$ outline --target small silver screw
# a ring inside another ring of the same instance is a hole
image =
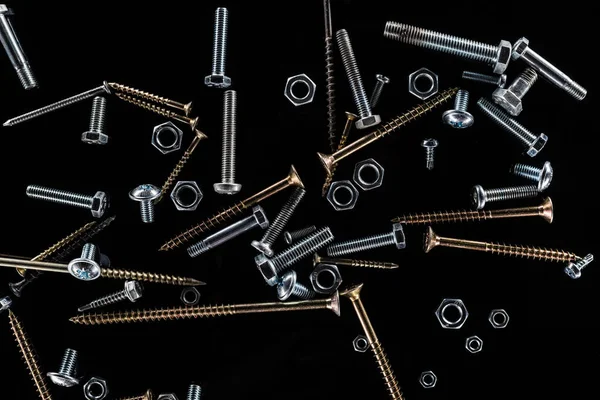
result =
[[[218,7],[215,13],[214,26],[213,47],[212,70],[211,75],[205,76],[205,85],[209,87],[226,88],[231,85],[231,79],[225,75],[226,54],[228,26],[228,9],[223,7]]]
[[[467,128],[473,125],[474,121],[474,117],[467,111],[469,98],[469,92],[465,90],[459,90],[456,94],[455,98],[454,109],[447,110],[443,113],[442,118],[443,122],[454,128],[461,129]]]
[[[425,148],[426,152],[426,166],[428,170],[432,170],[434,167],[434,159],[435,149],[438,145],[438,141],[435,139],[430,138],[422,141],[421,145]]]
[[[0,7],[0,40],[24,89],[29,90],[38,87],[38,84],[31,68],[28,60],[24,52],[13,28],[8,16],[13,14],[12,10],[8,9],[3,3]]]
[[[98,191],[94,196],[80,194],[72,192],[35,185],[29,185],[26,189],[26,195],[31,198],[37,199],[80,208],[89,209],[95,218],[100,218],[109,207],[108,197],[105,192]]]
[[[401,223],[394,223],[391,232],[382,234],[369,236],[343,242],[335,243],[327,248],[327,254],[331,257],[337,257],[342,255],[354,253],[371,249],[394,245],[398,249],[402,249],[406,247],[405,237]]]
[[[520,163],[518,163],[512,166],[511,171],[514,175],[528,179],[538,183],[538,191],[543,191],[548,188],[552,180],[553,176],[553,169],[549,161],[546,161],[541,169],[533,166]]]
[[[101,255],[98,248],[93,243],[86,243],[82,249],[81,256],[70,261],[68,265],[68,270],[70,274],[78,279],[86,281],[94,280],[100,276],[101,272],[101,266],[100,261]]]
[[[565,268],[564,271],[570,278],[575,279],[579,279],[581,276],[581,271],[594,260],[593,254],[589,254],[585,256],[585,257],[569,263]]]
[[[104,129],[106,114],[106,98],[101,96],[96,96],[93,100],[93,102],[90,119],[89,130],[83,133],[81,137],[81,141],[90,144],[98,144],[102,145],[107,144],[109,137],[105,134]]]
[[[505,85],[508,77],[504,74],[498,75],[489,75],[468,71],[463,71],[462,75],[462,79],[496,85],[502,89]]]
[[[72,349],[67,348],[65,352],[58,373],[52,372],[47,373],[47,376],[57,385],[65,387],[71,387],[79,384],[79,379],[75,376],[77,375],[78,357],[79,356],[77,351]]]
[[[9,296],[5,296],[1,298],[0,299],[0,313],[8,309],[12,306],[12,300]]]
[[[370,105],[373,110],[378,103],[384,86],[390,82],[389,78],[383,75],[377,73],[376,78],[377,81],[370,99]]]
[[[229,90],[224,92],[223,120],[222,143],[222,155],[221,182],[213,185],[215,192],[219,194],[226,194],[230,195],[238,193],[243,188],[241,184],[235,183],[236,161],[236,145],[237,123],[237,92],[233,90]]]
[[[316,226],[312,225],[298,230],[292,231],[288,231],[284,232],[284,239],[287,244],[290,245],[296,240],[304,237],[316,231]]]
[[[315,296],[315,292],[311,290],[297,281],[297,275],[295,271],[289,271],[283,275],[280,280],[277,284],[277,292],[279,300],[284,301],[288,299],[293,295],[301,299],[307,300],[311,299]]]
[[[481,185],[477,185],[472,188],[471,197],[472,204],[479,210],[483,209],[487,203],[507,200],[527,198],[532,198],[537,196],[539,192],[537,186],[520,186],[500,188],[490,189],[483,189]]]
[[[195,384],[191,384],[188,389],[187,396],[186,400],[201,400],[201,395],[202,391],[200,386]]]
[[[157,187],[151,184],[142,184],[131,191],[129,194],[130,199],[140,202],[141,219],[145,223],[150,223],[154,222],[154,202],[161,194],[161,190]]]
[[[132,302],[136,302],[142,296],[143,292],[143,287],[139,282],[135,281],[126,281],[125,284],[124,289],[120,291],[114,293],[100,298],[89,303],[77,309],[79,312],[97,308],[103,307],[107,305],[112,304],[123,301],[127,299]]]
[[[522,99],[537,80],[537,73],[531,68],[526,68],[511,84],[508,89],[499,88],[494,91],[492,95],[493,101],[503,107],[510,115],[517,116],[521,113],[523,108],[522,103]]]

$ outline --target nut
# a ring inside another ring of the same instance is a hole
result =
[[[305,74],[299,74],[301,75],[292,76],[287,80],[284,92],[285,97],[290,101],[293,105],[298,106],[310,103],[312,102],[315,94],[316,86],[314,82]],[[307,86],[308,90],[307,94],[303,97],[297,97],[293,92],[293,87],[297,84],[304,84]]]
[[[363,353],[367,351],[369,347],[369,344],[367,338],[363,335],[357,335],[355,339],[353,341],[353,346],[355,351]]]
[[[477,353],[481,351],[483,346],[483,341],[477,336],[471,336],[466,339],[465,343],[465,347],[469,352],[474,354]]]
[[[263,254],[260,254],[255,257],[255,262],[258,268],[266,282],[270,286],[275,286],[279,279],[277,273],[273,264],[271,260]]]
[[[195,211],[203,197],[203,194],[198,185],[195,181],[178,181],[172,191],[170,197],[178,211]],[[194,200],[191,202],[186,202],[182,201],[181,194],[182,191],[189,191],[193,192],[194,196]]]
[[[508,324],[509,320],[509,316],[507,312],[503,309],[495,309],[491,311],[488,319],[490,323],[494,328],[499,329],[505,328]]]
[[[442,328],[447,329],[459,329],[463,326],[467,319],[469,314],[462,300],[458,299],[443,299],[441,303],[435,313],[436,316]],[[458,318],[450,319],[445,315],[449,309],[454,309],[458,311]]]
[[[154,127],[153,132],[151,143],[156,148],[163,154],[167,154],[180,149],[181,147],[183,133],[181,129],[176,126],[173,122],[165,122],[165,123],[158,125]],[[165,132],[169,132],[175,136],[175,138],[172,143],[168,142],[164,142],[164,135],[162,141],[160,135]]]
[[[511,43],[505,40],[501,40],[499,46],[498,55],[498,59],[494,67],[494,74],[500,74],[504,73],[511,59],[512,55],[512,47]]]
[[[336,211],[350,210],[354,208],[358,199],[359,193],[355,186],[348,179],[343,181],[336,181],[332,183],[328,191],[327,195],[327,199]],[[350,193],[350,199],[344,203],[340,202],[337,198],[337,194],[340,190],[345,191]]]
[[[311,283],[315,292],[321,294],[331,294],[335,293],[338,289],[342,282],[342,278],[338,268],[336,265],[328,264],[318,264],[311,273],[310,278]],[[330,285],[324,285],[320,282],[319,278],[322,273],[327,273],[334,279]]]
[[[190,305],[191,306],[196,305],[199,303],[201,295],[197,288],[195,287],[186,287],[182,290],[180,298],[182,302],[186,305]]]
[[[108,394],[108,388],[105,380],[101,378],[97,377],[92,377],[83,387],[84,396],[88,400],[101,400],[105,398]]]
[[[12,300],[9,296],[5,296],[5,297],[0,298],[0,312],[6,310],[10,308],[12,304]]]
[[[371,158],[357,163],[355,166],[353,178],[354,182],[363,190],[371,190],[376,188],[382,185],[384,172],[384,168],[377,162]],[[366,169],[370,169],[375,171],[375,179],[369,182],[364,180],[361,173]]]
[[[436,386],[437,380],[437,376],[431,371],[424,371],[426,372],[422,372],[420,376],[419,381],[423,388],[432,388]]]
[[[438,92],[438,76],[434,73],[426,68],[422,68],[414,72],[409,75],[409,92],[421,100],[425,100],[434,95]],[[420,79],[426,79],[430,81],[431,85],[429,89],[425,91],[421,91],[417,89],[416,85],[416,81]]]
[[[178,400],[178,399],[176,395],[172,393],[167,393],[169,394],[160,394],[157,399],[158,400]]]

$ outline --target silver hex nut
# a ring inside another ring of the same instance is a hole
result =
[[[466,307],[461,299],[455,299],[447,298],[443,299],[436,311],[435,314],[442,328],[447,329],[460,329],[466,321],[469,315]],[[456,316],[448,316],[447,313],[451,313],[451,310],[455,310]]]
[[[367,338],[363,335],[357,335],[355,339],[353,341],[353,347],[355,351],[363,353],[367,351],[369,347],[369,344]]]
[[[341,275],[337,266],[332,264],[318,264],[314,269],[310,275],[310,281],[315,292],[321,294],[332,294],[336,292],[342,283],[342,279]],[[326,285],[320,280],[322,274],[328,275],[332,278],[331,283]]]
[[[414,72],[409,75],[409,92],[421,100],[425,100],[434,95],[438,92],[438,75],[426,68],[422,68]],[[416,83],[419,79],[425,79],[430,82],[430,86],[428,90],[422,91],[417,88]]]
[[[203,193],[195,181],[178,181],[172,191],[170,197],[175,206],[178,211],[195,211],[203,198]],[[184,201],[182,198],[182,192],[186,192],[184,191],[189,191],[193,193],[193,201]]]
[[[422,387],[425,388],[432,388],[436,386],[437,382],[437,376],[431,371],[425,371],[421,373],[419,381]]]
[[[371,190],[381,186],[383,181],[384,173],[384,168],[376,161],[372,158],[364,160],[357,163],[354,170],[353,179],[357,186],[364,190]],[[365,180],[362,174],[365,170],[369,170],[369,169],[375,172],[375,180]]]
[[[483,345],[483,340],[481,339],[477,336],[471,336],[466,339],[465,343],[465,347],[470,353],[474,354],[482,351]]]
[[[153,132],[151,143],[156,148],[163,154],[167,154],[180,149],[181,147],[183,134],[182,130],[173,123],[169,121],[154,127]],[[168,141],[165,134],[171,134],[174,138]]]
[[[83,387],[84,396],[88,400],[101,400],[105,399],[109,392],[107,384],[105,380],[101,378],[97,377],[92,377]]]
[[[336,181],[332,183],[328,191],[327,195],[327,199],[336,211],[350,210],[354,208],[357,202],[359,194],[358,190],[351,181],[347,180],[341,181]],[[349,200],[345,201],[338,200],[340,199],[337,196],[344,192],[349,193]]]
[[[510,319],[508,313],[503,309],[495,309],[491,311],[488,319],[493,328],[500,329],[506,328]]]
[[[315,83],[305,74],[300,74],[295,76],[289,77],[286,83],[284,94],[287,99],[295,106],[298,106],[310,103],[313,101],[316,89]],[[297,85],[305,85],[307,88],[307,94],[301,97],[294,94],[294,87]]]

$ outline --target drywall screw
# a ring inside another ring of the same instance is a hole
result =
[[[26,113],[8,120],[3,123],[3,126],[13,126],[20,123],[63,108],[75,103],[103,94],[110,94],[111,92],[107,82],[106,81],[100,86],[68,98],[51,104],[46,106]]]
[[[107,305],[128,300],[135,303],[138,299],[142,297],[143,291],[143,287],[139,282],[135,281],[126,281],[123,290],[117,292],[100,298],[89,303],[83,306],[78,308],[78,311],[86,311],[92,309],[103,307]]]
[[[305,188],[297,187],[293,192],[288,199],[273,222],[269,227],[260,241],[254,241],[250,244],[262,253],[268,256],[272,256],[274,252],[271,247],[279,236],[291,217],[306,193]]]
[[[38,87],[38,84],[25,54],[13,28],[8,16],[15,13],[4,4],[0,4],[0,40],[15,71],[24,89],[29,90]]]
[[[28,197],[70,206],[88,209],[91,211],[93,217],[99,218],[102,217],[109,205],[108,197],[105,192],[99,191],[93,196],[80,194],[72,192],[35,185],[29,185],[26,189],[26,193]]]
[[[122,398],[118,400],[154,400],[155,397],[151,389],[149,389],[142,395],[132,397]]]
[[[580,258],[572,253],[561,250],[549,249],[529,246],[517,245],[508,245],[491,242],[483,242],[452,238],[438,236],[429,226],[425,235],[424,250],[427,253],[437,246],[457,248],[486,252],[513,257],[536,259],[547,261],[564,262],[577,260]]]
[[[106,98],[101,96],[96,96],[93,101],[89,127],[89,130],[83,133],[80,140],[89,144],[98,144],[103,145],[107,143],[109,138],[104,132],[105,119],[106,115]]]
[[[202,391],[200,386],[195,384],[191,384],[188,389],[187,396],[186,400],[201,400],[201,395]]]
[[[588,265],[592,262],[594,258],[593,254],[589,254],[584,257],[580,259],[573,261],[569,262],[567,266],[564,268],[564,272],[572,279],[579,279],[581,276],[581,271]]]
[[[355,123],[357,130],[365,129],[376,125],[380,123],[381,119],[379,115],[372,115],[371,106],[367,98],[358,66],[349,36],[345,29],[341,29],[336,32],[336,37],[338,46],[351,89],[354,101],[358,110],[360,117]]]
[[[317,153],[322,164],[328,174],[331,174],[332,168],[336,163],[373,142],[391,133],[448,100],[457,92],[458,88],[453,88],[444,91],[431,99],[413,108],[399,116],[394,118],[388,122],[383,124],[376,130],[347,145],[330,155],[326,155],[322,153]]]
[[[120,99],[164,117],[187,124],[194,131],[197,127],[199,119],[198,117],[193,117],[195,118],[180,115],[174,112],[136,98],[132,96],[121,93],[115,93],[116,97]]]
[[[154,207],[155,201],[161,194],[161,190],[157,187],[151,184],[142,184],[132,190],[129,194],[129,198],[140,203],[141,220],[145,223],[150,223],[154,222]]]
[[[253,214],[216,232],[203,240],[187,248],[187,251],[190,257],[195,257],[232,239],[256,227],[264,229],[269,226],[269,222],[261,206],[257,206],[253,207]]]
[[[463,58],[484,63],[493,67],[493,72],[497,74],[502,74],[505,70],[511,58],[512,47],[510,42],[503,40],[496,46],[462,38],[417,27],[401,23],[389,21],[385,24],[384,35],[385,38],[397,40],[401,42],[446,53]]]
[[[52,398],[48,388],[47,382],[40,367],[37,355],[30,340],[25,331],[19,318],[9,309],[9,320],[12,332],[14,336],[29,373],[31,376],[38,394],[42,400],[51,400]]]
[[[339,266],[362,267],[368,268],[387,269],[395,269],[399,267],[399,265],[394,263],[365,260],[350,259],[323,257],[315,253],[313,259],[313,266],[323,263],[327,264],[331,264]]]
[[[531,67],[535,69],[540,75],[568,93],[577,100],[583,100],[587,94],[587,90],[573,80],[530,48],[528,39],[524,37],[516,42],[513,47],[512,58],[514,60],[521,59]]]
[[[58,372],[48,372],[47,375],[54,384],[65,387],[71,387],[79,384],[79,380],[77,376],[78,359],[79,355],[77,351],[69,348],[67,348],[64,355]]]
[[[514,199],[531,198],[536,197],[539,193],[537,186],[529,185],[531,186],[520,186],[500,188],[490,189],[483,189],[481,185],[475,185],[471,191],[471,203],[479,210],[483,209],[488,202],[493,202],[510,200]]]
[[[233,90],[228,90],[224,92],[223,115],[222,142],[222,151],[221,182],[213,185],[215,192],[219,194],[226,194],[230,195],[238,193],[242,187],[240,183],[235,183],[236,161],[236,146],[237,124],[237,92]]]
[[[179,102],[166,98],[147,92],[120,84],[111,82],[107,84],[114,90],[122,92],[131,96],[136,96],[146,100],[153,101],[159,104],[165,105],[179,110],[183,111],[186,116],[190,116],[192,109],[193,105],[192,101],[186,104]]]
[[[498,107],[482,97],[477,103],[481,111],[491,119],[498,125],[508,132],[512,133],[516,137],[528,148],[527,153],[530,157],[535,157],[544,147],[548,139],[547,135],[541,133],[537,136],[535,135],[518,122],[511,117]]]
[[[435,149],[438,145],[438,141],[435,139],[430,138],[422,141],[421,146],[425,148],[426,154],[426,168],[431,171],[434,167],[434,159]]]
[[[375,360],[384,380],[386,388],[390,397],[397,400],[403,400],[403,396],[397,380],[392,369],[391,364],[387,357],[383,348],[370,321],[361,299],[360,295],[363,285],[363,283],[355,286],[350,287],[342,292],[341,295],[348,298],[351,302],[361,324],[370,347],[374,354]]]
[[[512,166],[511,171],[514,175],[528,179],[538,183],[538,191],[543,191],[549,187],[553,177],[553,169],[549,161],[546,161],[541,169],[533,166],[520,163],[518,163]]]
[[[443,113],[442,118],[443,122],[454,128],[463,129],[472,126],[474,122],[474,117],[468,112],[467,112],[469,96],[469,92],[465,90],[458,90],[455,98],[454,109],[450,109]]]
[[[227,44],[228,22],[228,9],[223,7],[218,7],[215,12],[214,27],[213,47],[212,70],[211,75],[206,76],[204,82],[207,87],[228,88],[231,84],[231,79],[225,75],[226,54]]]
[[[290,186],[301,187],[305,187],[292,164],[289,174],[283,179],[250,197],[237,203],[225,210],[218,213],[206,220],[192,227],[163,244],[159,250],[164,251],[175,249],[197,236],[201,233],[217,226],[236,215],[240,214],[243,210],[252,207],[261,201]]]
[[[289,245],[290,245],[296,240],[304,237],[316,231],[316,226],[312,225],[298,230],[292,231],[288,231],[284,232],[284,236],[285,242]]]
[[[445,223],[447,222],[452,223],[460,222],[481,221],[495,219],[529,217],[539,216],[551,224],[553,220],[553,204],[549,196],[542,201],[540,205],[536,206],[491,210],[465,211],[467,210],[451,211],[444,211],[410,214],[405,215],[394,218],[391,222],[407,225]]]
[[[340,316],[339,297],[337,292],[329,298],[291,302],[252,303],[246,304],[229,304],[194,306],[185,306],[147,310],[131,310],[122,312],[98,313],[84,314],[70,318],[71,322],[84,325],[96,325],[122,323],[149,322],[171,320],[225,316],[231,315],[308,310],[327,309],[333,311],[336,315]]]
[[[297,262],[322,248],[333,241],[334,237],[329,227],[324,227],[300,240],[295,244],[271,258],[266,257],[264,254],[260,254],[255,257],[255,262],[264,279],[269,286],[275,286],[279,280],[279,274],[288,269]]]
[[[308,300],[314,298],[315,292],[311,290],[302,284],[297,281],[297,275],[295,271],[288,271],[280,279],[277,284],[277,294],[280,301],[284,301],[288,299],[293,295],[301,299]]]
[[[327,248],[327,252],[328,256],[333,257],[349,254],[382,247],[395,245],[397,249],[402,249],[406,247],[405,237],[402,225],[395,223],[392,227],[392,231],[388,233],[374,235],[333,244]]]
[[[537,80],[537,73],[531,68],[526,68],[511,84],[508,89],[499,88],[494,91],[492,95],[494,102],[498,104],[511,115],[517,116],[521,113],[523,108],[522,103],[522,99]]]
[[[336,110],[335,87],[335,75],[333,49],[333,34],[331,18],[331,11],[330,0],[324,0],[323,3],[324,9],[325,31],[325,53],[326,75],[327,114],[328,124],[328,137],[331,151],[335,151],[336,145]]]
[[[346,121],[344,129],[338,145],[336,150],[338,151],[344,147],[346,143],[353,125],[353,122],[359,117],[351,112],[346,112]],[[337,168],[337,164],[334,164],[331,169],[331,173],[328,173],[324,184],[322,188],[322,197],[326,197],[328,190],[331,185]]]
[[[462,79],[496,85],[502,89],[505,85],[508,77],[504,74],[498,75],[488,75],[475,72],[467,71],[463,71],[462,75]]]
[[[370,101],[370,105],[373,110],[378,103],[384,86],[390,82],[389,78],[383,75],[377,73],[376,78],[377,81],[371,96]]]

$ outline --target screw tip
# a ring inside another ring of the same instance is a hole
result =
[[[2,126],[9,127],[7,126],[12,126],[12,120],[8,120],[2,124],[4,125]]]

